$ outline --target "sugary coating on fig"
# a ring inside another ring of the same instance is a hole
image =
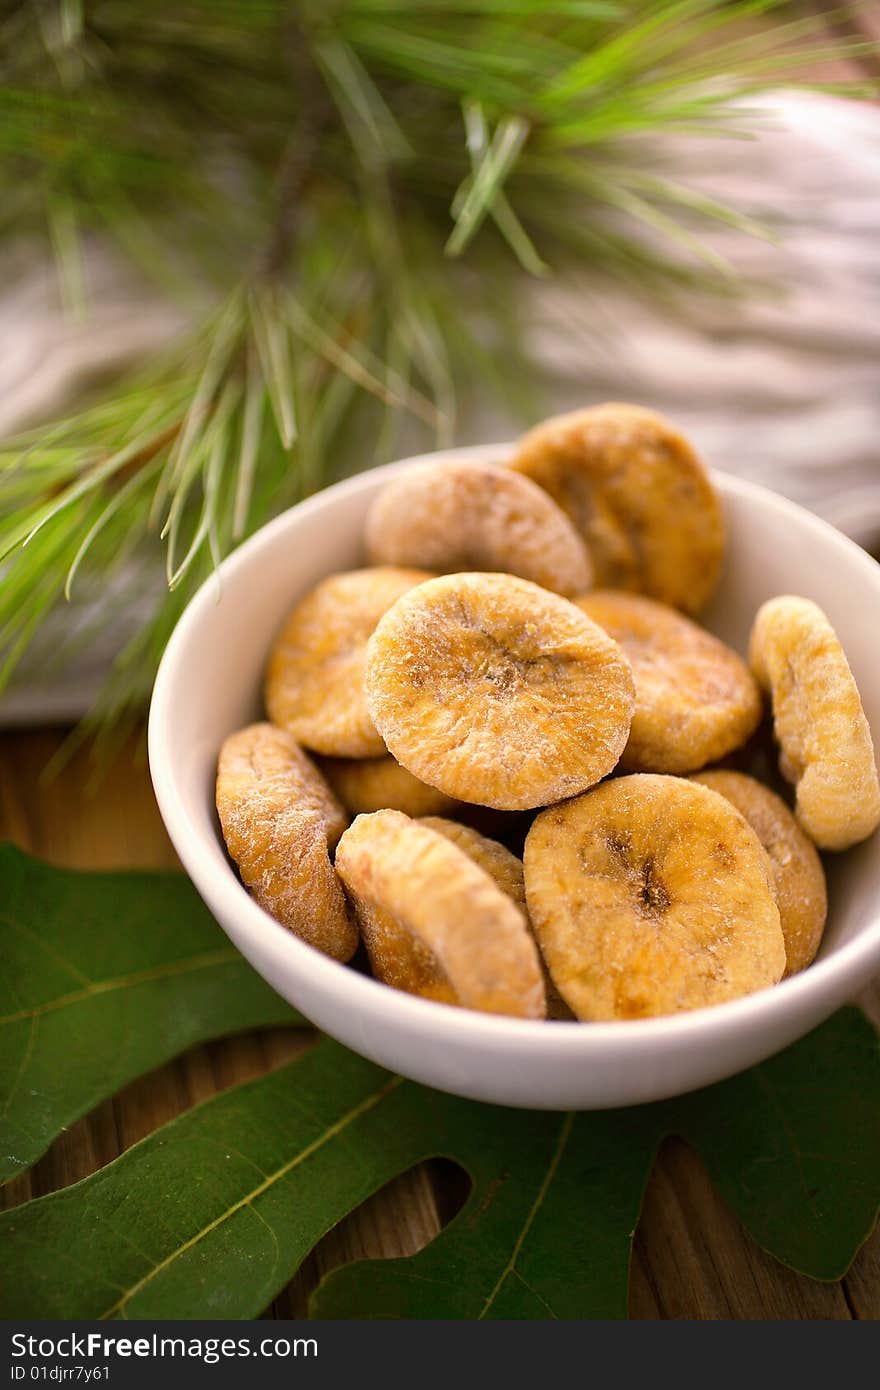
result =
[[[441,834],[460,849],[491,877],[500,889],[513,900],[523,913],[527,916],[523,866],[521,861],[501,843],[482,834],[472,827],[444,817],[428,815],[420,818],[418,823]]]
[[[375,976],[407,992],[485,1012],[542,1019],[545,1005],[537,948],[528,931],[524,914],[483,869],[444,835],[398,812],[387,810],[357,817],[338,845],[336,864],[357,913]]]
[[[338,960],[347,961],[357,948],[358,932],[329,856],[348,823],[348,817],[315,767],[289,734],[267,723],[257,723],[235,733],[225,740],[219,756],[216,784],[216,806],[227,848],[245,885],[262,908],[307,943]]]
[[[776,739],[780,747],[780,769],[787,780],[795,785],[797,819],[806,833],[821,849],[842,850],[868,837],[880,823],[880,789],[871,734],[853,674],[837,635],[823,611],[814,602],[797,596],[781,596],[767,601],[757,613],[750,638],[750,662],[760,685],[770,693]]]
[[[421,818],[421,823],[444,835],[460,848],[493,878],[500,889],[511,897],[524,914],[529,931],[534,935],[530,920],[526,901],[523,864],[511,851],[497,841],[483,835],[471,827],[445,818],[430,816]],[[546,1000],[547,1018],[553,1020],[569,1020],[574,1017],[553,984],[539,951]]]
[[[711,769],[693,775],[693,779],[726,797],[753,828],[770,860],[777,904],[786,948],[787,976],[799,972],[812,962],[821,942],[827,915],[827,894],[824,870],[815,848],[801,829],[785,802],[771,790],[746,774],[722,769]]]
[[[265,702],[270,718],[309,749],[327,755],[343,757],[378,757],[386,751],[366,708],[363,681],[365,647],[379,619],[402,593],[430,577],[425,571],[380,566],[333,575],[322,581],[293,608],[270,653],[265,682]]]
[[[720,1004],[778,982],[786,967],[785,947],[767,856],[752,828],[723,796],[689,780],[662,775],[636,774],[612,779],[582,796],[540,813],[526,840],[524,860],[528,908],[546,964],[559,992],[579,1018],[587,1020],[639,1019]]]
[[[636,405],[608,403],[548,419],[531,430],[519,443],[511,466],[543,487],[572,520],[588,544],[598,586],[644,593],[688,613],[697,613],[711,597],[720,576],[725,546],[724,524],[720,501],[704,466],[685,437],[665,417]]]
[[[588,588],[593,576],[586,545],[569,519],[540,486],[504,467],[475,461],[459,460],[409,468],[387,484],[370,508],[366,524],[367,551],[372,564],[416,565],[440,573],[483,570],[516,574],[557,592],[574,595]]]
[[[391,753],[419,779],[460,800],[505,810],[518,810],[545,805],[586,789],[613,769],[627,741],[634,704],[633,674],[619,646],[569,601],[520,578],[504,574],[466,573],[434,578],[398,600],[379,623],[367,650],[366,683],[369,713]]]
[[[635,684],[636,700],[629,740],[620,762],[626,770],[669,773],[687,773],[721,759],[744,744],[760,723],[762,704],[757,684],[743,658],[713,635],[671,607],[648,598],[619,591],[599,590],[575,600],[580,608],[619,643],[631,664]]]

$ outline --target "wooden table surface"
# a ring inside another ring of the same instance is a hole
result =
[[[820,1284],[781,1267],[752,1241],[713,1189],[696,1155],[681,1142],[670,1142],[662,1149],[647,1191],[633,1254],[630,1309],[633,1318],[755,1319],[880,1318],[880,1231],[874,1233],[841,1283]],[[58,865],[81,868],[168,867],[177,863],[156,808],[139,740],[125,747],[93,790],[93,758],[86,748],[52,779],[42,777],[46,764],[65,739],[63,730],[0,733],[0,835]],[[124,1149],[195,1103],[233,1084],[261,1075],[310,1045],[311,1030],[271,1030],[200,1047],[137,1082],[65,1133],[35,1168],[0,1191],[0,1204],[9,1206],[76,1181],[114,1158]],[[404,1255],[419,1249],[454,1214],[464,1197],[461,1174],[440,1163],[420,1166],[391,1183],[325,1237],[266,1316],[304,1317],[308,1293],[327,1270],[352,1258]],[[880,982],[859,1002],[880,1018]]]

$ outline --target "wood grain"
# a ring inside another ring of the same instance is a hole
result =
[[[662,1150],[648,1188],[633,1253],[630,1311],[634,1318],[765,1319],[880,1319],[880,1234],[874,1233],[842,1283],[819,1284],[784,1268],[756,1245],[714,1190],[697,1156],[681,1142],[669,1142]],[[97,779],[92,750],[82,749],[50,779],[43,772],[65,740],[64,730],[0,733],[0,835],[59,865],[84,868],[167,867],[177,863],[154,802],[140,739],[126,745]],[[314,1035],[306,1029],[266,1031],[200,1047],[132,1085],[61,1136],[40,1163],[0,1191],[0,1206],[10,1206],[79,1180],[194,1103],[278,1066],[309,1046]],[[459,1175],[440,1163],[423,1165],[399,1177],[328,1234],[265,1316],[304,1317],[310,1291],[329,1269],[353,1258],[405,1255],[420,1249],[457,1210],[465,1192]],[[860,1002],[880,1019],[880,987],[874,986]]]

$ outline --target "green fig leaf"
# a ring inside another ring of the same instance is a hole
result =
[[[326,1231],[390,1179],[424,1158],[444,1156],[463,1166],[473,1185],[462,1211],[421,1252],[405,1259],[357,1262],[330,1273],[313,1296],[316,1317],[605,1318],[625,1316],[629,1254],[642,1194],[657,1146],[667,1134],[682,1134],[698,1147],[725,1196],[766,1249],[809,1274],[826,1279],[842,1273],[873,1226],[880,1197],[880,1068],[876,1033],[857,1010],[847,1009],[786,1052],[746,1074],[682,1099],[625,1110],[568,1115],[503,1109],[457,1099],[391,1076],[328,1040],[271,1075],[229,1090],[174,1120],[85,1181],[0,1216],[5,1268],[14,1274],[0,1294],[0,1315],[6,1318],[254,1317],[266,1307]]]
[[[0,847],[0,1130],[0,1182],[33,1164],[63,1129],[131,1081],[202,1041],[252,1028],[300,1021],[294,1011],[257,975],[217,926],[186,877],[179,873],[136,872],[84,873],[54,868],[4,843]]]

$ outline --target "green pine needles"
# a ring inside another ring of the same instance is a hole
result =
[[[88,312],[84,239],[108,240],[163,288],[190,303],[192,327],[171,349],[71,417],[7,442],[0,453],[0,682],[6,682],[48,615],[73,594],[104,594],[107,615],[145,596],[163,549],[167,587],[114,667],[96,717],[111,720],[142,709],[163,644],[188,597],[234,545],[279,510],[341,474],[393,456],[402,441],[451,442],[460,393],[470,387],[522,401],[531,377],[529,333],[519,314],[525,277],[561,275],[579,264],[640,285],[688,287],[700,273],[728,275],[700,243],[698,221],[719,218],[751,234],[761,229],[658,172],[644,139],[666,132],[741,136],[746,119],[741,99],[862,45],[815,43],[816,25],[771,0],[678,0],[670,5],[641,0],[301,0],[39,0],[4,6],[0,27],[0,214],[6,235],[41,237],[53,250],[70,312]],[[92,635],[78,628],[70,646]]]

